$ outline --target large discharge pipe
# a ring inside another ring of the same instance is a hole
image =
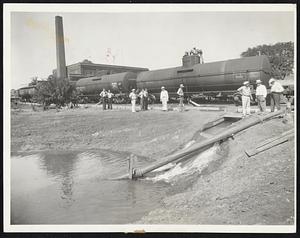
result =
[[[199,153],[203,149],[217,142],[228,138],[241,131],[259,123],[263,121],[279,115],[283,113],[283,109],[278,111],[274,112],[261,116],[253,116],[246,120],[241,121],[241,123],[233,127],[228,129],[213,137],[203,141],[195,144],[187,149],[171,155],[166,157],[162,160],[154,163],[146,167],[138,169],[133,169],[133,174],[128,177],[136,178],[141,177],[146,174],[154,170],[167,164],[175,161],[177,162],[195,155]]]

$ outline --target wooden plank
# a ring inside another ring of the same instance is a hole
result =
[[[267,139],[268,140],[265,140],[256,146],[256,148],[259,148],[270,143],[279,139],[283,137],[284,136],[294,133],[294,129],[292,129],[288,131],[281,134],[281,135]]]
[[[249,157],[253,156],[257,154],[272,148],[283,143],[287,142],[293,135],[291,134],[284,136],[276,140],[265,145],[258,148],[254,149],[245,150],[246,155]]]
[[[132,154],[129,159],[129,169],[128,173],[129,175],[129,179],[133,179],[133,171],[134,157]]]

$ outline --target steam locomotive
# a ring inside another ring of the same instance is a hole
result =
[[[182,66],[157,70],[144,71],[137,74],[136,73],[128,72],[84,78],[79,79],[76,83],[76,88],[84,95],[90,96],[99,94],[103,88],[111,90],[114,94],[126,97],[133,88],[138,89],[147,88],[149,93],[158,99],[162,85],[166,88],[169,93],[169,97],[175,99],[177,90],[180,84],[184,84],[185,97],[193,99],[198,98],[206,98],[211,99],[218,98],[229,99],[234,97],[237,89],[247,80],[253,85],[258,78],[267,86],[271,75],[271,66],[267,56],[262,55],[209,63],[201,64],[199,55],[188,55],[182,57]]]

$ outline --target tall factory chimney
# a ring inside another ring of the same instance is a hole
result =
[[[65,57],[64,37],[63,30],[63,24],[62,17],[60,16],[55,16],[55,20],[56,38],[56,47],[57,67],[57,78],[61,79],[66,78],[67,78],[67,71]]]

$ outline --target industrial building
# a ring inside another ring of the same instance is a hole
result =
[[[150,69],[146,68],[135,67],[123,66],[114,65],[100,64],[96,64],[86,59],[81,62],[80,62],[67,66],[67,77],[72,81],[76,81],[81,78],[88,77],[98,76],[103,75],[119,73],[125,72],[129,72],[138,73],[143,71],[147,71]],[[55,68],[53,71],[53,75],[57,75],[57,71]]]

